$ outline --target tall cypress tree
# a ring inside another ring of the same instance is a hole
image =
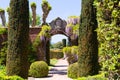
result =
[[[7,60],[6,67],[7,71],[7,75],[11,76],[12,75],[16,75],[20,76],[24,78],[27,78],[28,74],[28,65],[27,65],[28,63],[27,58],[28,52],[28,48],[29,40],[28,42],[29,36],[29,9],[28,0],[10,0],[10,4],[9,19],[8,37],[8,47]]]
[[[63,48],[64,47],[66,47],[66,39],[62,39]]]
[[[82,7],[81,18],[80,22],[79,35],[79,55],[78,53],[79,57],[78,61],[79,67],[79,74],[77,75],[82,76],[93,75],[98,73],[98,48],[97,33],[96,34],[95,30],[97,27],[96,15],[96,11],[94,7],[93,6],[93,1],[95,0],[82,0]]]

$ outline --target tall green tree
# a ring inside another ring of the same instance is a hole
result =
[[[66,39],[62,39],[63,48],[64,47],[66,47]]]
[[[80,21],[79,36],[79,54],[78,52],[79,56],[78,62],[79,66],[79,74],[77,75],[82,76],[84,76],[93,75],[98,73],[98,48],[97,33],[96,34],[95,30],[97,27],[96,14],[96,10],[93,6],[93,1],[95,0],[82,0],[82,9]]]
[[[7,75],[12,76],[12,75],[16,75],[20,76],[24,78],[27,78],[28,74],[28,59],[27,61],[28,56],[28,52],[29,36],[29,9],[28,0],[10,0],[10,5],[9,16],[9,20],[8,35],[8,47],[7,60],[6,65]]]

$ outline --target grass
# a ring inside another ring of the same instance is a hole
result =
[[[50,60],[50,64],[49,69],[50,69],[59,61],[55,58],[51,59]]]

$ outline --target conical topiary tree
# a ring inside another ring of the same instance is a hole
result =
[[[7,75],[9,76],[16,75],[20,76],[24,78],[27,78],[28,76],[28,63],[27,58],[28,58],[27,54],[28,56],[28,52],[29,36],[29,9],[28,0],[10,0],[9,18],[8,36],[8,47],[7,60],[6,65]]]
[[[2,21],[2,25],[5,26],[6,22],[5,14],[5,10],[1,9],[0,10],[0,16]]]
[[[48,2],[49,1],[43,0],[42,1],[42,9],[43,13],[42,20],[43,21],[42,25],[47,25],[46,20],[47,17],[49,13],[52,8]]]
[[[63,47],[66,47],[66,39],[62,39]]]
[[[79,50],[78,54],[79,56],[78,60],[79,68],[79,74],[77,75],[82,76],[84,76],[93,75],[98,73],[98,48],[97,33],[96,34],[95,30],[97,27],[96,15],[96,11],[93,5],[93,1],[95,0],[82,0],[82,9],[80,21],[79,36]]]
[[[35,27],[36,23],[36,3],[32,2],[34,3],[31,3],[32,15],[32,27]]]

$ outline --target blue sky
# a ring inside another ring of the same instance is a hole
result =
[[[68,17],[74,15],[79,16],[80,15],[81,5],[81,0],[48,0],[48,1],[52,7],[52,9],[49,14],[47,18],[47,22],[51,22],[52,20],[58,17],[63,18],[61,19],[67,20]],[[41,5],[42,0],[29,0],[29,3],[34,2],[35,2],[37,6],[37,10],[36,11],[38,15],[42,16],[42,12]],[[10,0],[1,0],[0,4],[0,8],[6,9],[9,5]],[[57,34],[57,37],[53,36],[52,39],[53,42],[57,42],[61,40],[61,39],[65,37],[61,37],[60,35],[60,38]],[[8,17],[7,14],[6,12],[6,17]],[[1,25],[1,21],[0,19],[0,23]],[[30,9],[31,11],[31,8]]]

